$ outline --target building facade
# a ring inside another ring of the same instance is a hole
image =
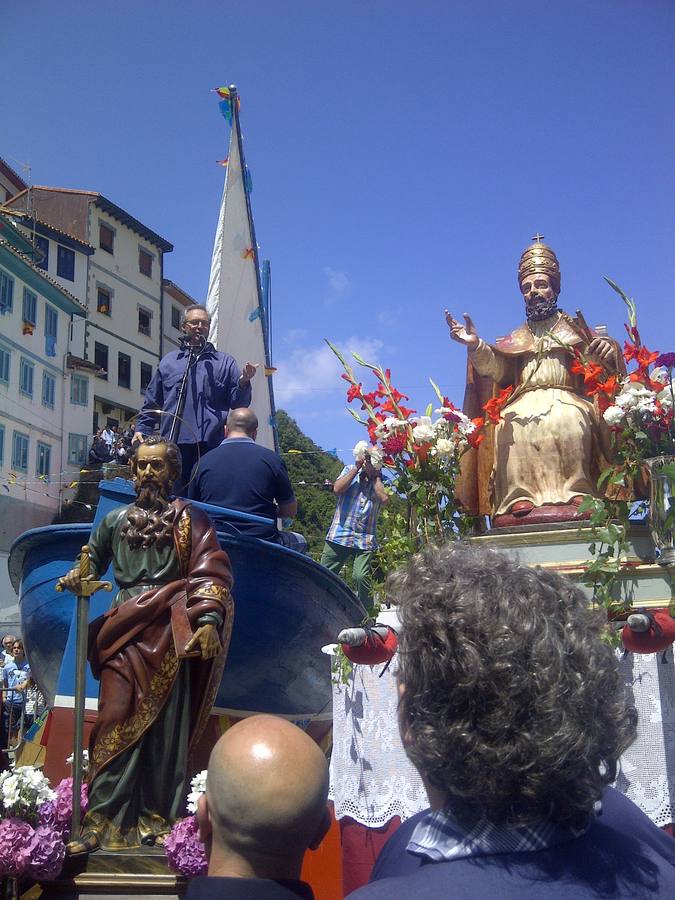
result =
[[[163,330],[161,348],[161,356],[179,348],[180,329],[183,315],[185,309],[199,302],[188,294],[171,280],[164,278],[163,283]]]
[[[37,186],[18,193],[8,204],[12,209],[31,213],[36,220],[66,233],[93,249],[88,261],[85,298],[88,315],[81,333],[74,329],[71,353],[95,366],[99,373],[94,384],[93,430],[106,424],[131,425],[142,403],[144,392],[161,357],[164,326],[163,282],[164,254],[173,250],[172,245],[121,208],[96,192]]]
[[[7,576],[6,559],[13,540],[23,531],[51,523],[63,500],[73,492],[69,485],[77,480],[80,468],[86,462],[93,409],[92,373],[85,367],[74,364],[69,353],[71,324],[86,317],[85,305],[40,267],[43,257],[13,218],[0,214],[0,620],[11,620],[12,606],[16,601]]]

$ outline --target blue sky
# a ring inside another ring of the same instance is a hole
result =
[[[348,449],[364,435],[346,412],[338,369],[321,342],[325,336],[391,368],[395,386],[409,394],[420,411],[432,398],[429,376],[461,403],[465,366],[462,348],[449,342],[442,309],[472,313],[480,334],[490,340],[520,324],[524,315],[515,275],[519,255],[537,230],[557,252],[562,268],[561,306],[622,336],[622,305],[601,279],[607,273],[638,300],[643,337],[657,350],[674,350],[673,213],[675,206],[672,49],[675,44],[675,5],[669,0],[489,0],[296,2],[135,2],[95,3],[4,0],[3,9],[3,71],[0,153],[20,172],[20,162],[30,161],[33,183],[99,190],[176,245],[166,261],[166,274],[196,297],[204,298],[224,173],[214,162],[226,154],[227,129],[210,88],[233,82],[239,86],[245,150],[254,185],[252,202],[261,256],[271,260],[276,399],[322,447]]]

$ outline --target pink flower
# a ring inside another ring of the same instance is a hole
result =
[[[175,870],[188,877],[201,876],[207,875],[207,862],[205,848],[199,839],[197,821],[195,816],[190,816],[176,823],[167,837],[164,847],[168,863]]]
[[[25,872],[30,862],[30,843],[33,836],[33,828],[26,822],[20,819],[12,817],[0,820],[0,874],[4,875],[19,876]]]
[[[675,353],[671,352],[665,353],[657,357],[654,363],[657,367],[661,366],[665,366],[667,368],[675,368]]]
[[[29,856],[28,874],[37,880],[52,880],[60,874],[65,856],[65,846],[60,832],[56,829],[41,825],[36,828],[27,848]]]

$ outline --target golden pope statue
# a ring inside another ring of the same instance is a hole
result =
[[[481,416],[484,403],[508,386],[514,387],[496,426],[489,426],[486,440],[466,456],[458,491],[459,498],[472,515],[491,515],[493,528],[571,520],[579,517],[578,508],[587,495],[598,496],[597,479],[607,464],[610,437],[594,399],[585,395],[582,376],[572,373],[573,347],[588,360],[603,366],[609,373],[623,371],[623,359],[617,342],[591,331],[578,311],[576,318],[557,308],[560,289],[560,267],[555,254],[538,233],[522,255],[518,268],[518,281],[526,306],[526,323],[490,345],[479,337],[469,315],[464,314],[464,326],[446,310],[451,339],[468,347],[468,367],[464,411],[472,417]]]

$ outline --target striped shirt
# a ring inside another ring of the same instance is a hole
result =
[[[344,546],[364,550],[372,550],[376,548],[376,527],[378,515],[382,504],[376,494],[374,484],[369,480],[356,476],[346,490],[338,496],[337,507],[325,540]],[[353,466],[345,466],[339,476],[343,476],[352,470]]]
[[[578,837],[587,831],[591,823],[591,818],[583,828],[575,829],[554,823],[547,819],[540,822],[521,826],[509,826],[492,823],[483,815],[467,830],[452,815],[449,810],[445,809],[429,812],[415,827],[407,847],[408,851],[436,862],[487,855],[537,851],[566,842]]]

